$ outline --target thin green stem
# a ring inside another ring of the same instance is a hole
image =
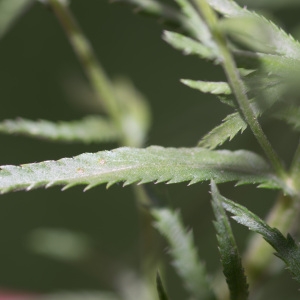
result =
[[[129,132],[124,129],[123,122],[123,112],[114,94],[111,82],[106,75],[104,70],[98,61],[91,45],[78,24],[68,7],[61,2],[61,0],[48,0],[49,4],[64,30],[81,64],[83,69],[87,76],[99,99],[101,105],[103,105],[106,112],[111,118],[121,132],[121,139],[120,144],[123,146],[134,146]],[[152,224],[152,219],[148,211],[144,210],[142,206],[151,203],[142,187],[143,186],[136,186],[134,190],[139,200],[138,204],[138,208],[141,226],[141,255],[145,262],[148,260],[152,262],[156,260],[154,246],[157,246],[157,239]],[[142,265],[144,275],[148,277],[154,274],[157,271],[152,269],[157,265],[153,263],[149,264],[150,263]],[[148,245],[152,245],[151,249]]]
[[[118,102],[113,92],[113,89],[111,83],[107,77],[105,72],[97,59],[93,49],[90,43],[84,34],[68,7],[60,0],[48,0],[49,4],[64,30],[75,53],[94,90],[96,93],[101,104],[104,108],[107,114],[111,117],[118,128],[122,133],[122,145],[129,145],[129,140],[127,134],[123,128],[122,121],[122,116]]]
[[[256,138],[269,160],[277,174],[285,180],[287,176],[284,168],[280,160],[263,131],[250,105],[249,100],[246,94],[244,84],[240,77],[239,73],[232,55],[227,45],[225,37],[219,27],[216,15],[208,4],[206,0],[194,0],[202,16],[206,22],[213,36],[217,46],[222,65],[228,81],[235,96],[235,100],[243,117],[251,129]]]

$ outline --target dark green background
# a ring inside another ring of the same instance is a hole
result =
[[[131,188],[117,185],[108,190],[101,186],[83,194],[81,186],[62,193],[59,188],[43,189],[28,193],[18,192],[0,196],[0,288],[9,289],[48,292],[63,290],[82,290],[112,288],[112,277],[123,268],[138,268],[138,242],[139,226],[134,197]],[[220,80],[224,78],[220,69],[195,57],[185,57],[161,40],[162,28],[155,20],[134,15],[128,7],[109,4],[104,0],[73,0],[71,7],[86,34],[91,40],[99,59],[111,78],[121,75],[127,75],[150,101],[154,121],[145,145],[180,146],[194,146],[200,138],[223,119],[230,110],[212,97],[208,97],[191,90],[179,83],[180,78],[211,80]],[[40,4],[35,4],[0,43],[0,98],[1,102],[0,119],[22,117],[31,119],[74,120],[94,111],[82,108],[78,103],[88,101],[89,93],[85,96],[78,93],[78,82],[89,87],[83,73],[61,29],[53,15]],[[184,184],[159,186],[172,206],[181,208],[185,223],[189,228],[193,228],[200,255],[211,273],[219,269],[219,260],[212,223],[212,213],[209,202],[208,183],[188,187]],[[90,257],[89,261],[76,264],[33,253],[28,246],[28,235],[37,228],[67,229],[90,236],[97,259]],[[101,145],[59,144],[18,137],[1,135],[0,164],[19,164],[74,156],[83,152],[91,152],[117,147],[117,144]],[[275,192],[257,189],[251,186],[233,189],[233,184],[221,185],[222,192],[228,197],[246,205],[259,215],[264,216],[276,196]],[[269,122],[264,124],[264,128],[278,151],[288,164],[297,142],[297,136],[281,123]],[[290,278],[289,274],[285,272],[266,285],[266,293],[263,298],[282,299],[280,292],[283,288],[286,299],[298,296],[298,286]],[[243,135],[239,135],[232,143],[226,143],[223,148],[238,149],[251,149],[261,153],[248,129]],[[288,29],[297,26],[299,10],[294,8],[274,12],[275,18]],[[168,274],[169,290],[173,300],[183,298],[181,284],[171,270]],[[233,224],[241,250],[245,247],[247,230]],[[165,245],[161,245],[161,253],[165,253]]]

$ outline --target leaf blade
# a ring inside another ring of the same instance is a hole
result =
[[[43,120],[33,121],[26,119],[19,118],[14,120],[5,120],[0,123],[0,133],[9,134],[15,134],[22,135],[34,138],[38,138],[52,141],[69,142],[98,143],[118,140],[119,134],[113,124],[104,118],[98,117],[87,117],[80,120],[65,122],[67,121],[54,122]]]
[[[248,286],[247,281],[242,264],[240,255],[235,241],[229,221],[224,209],[222,206],[222,197],[219,192],[215,183],[212,180],[211,185],[212,205],[216,220],[214,223],[217,233],[217,237],[223,270],[231,295],[230,299],[235,300],[244,300],[248,299]]]
[[[173,264],[177,272],[183,281],[192,298],[199,299],[216,299],[210,287],[210,284],[207,277],[207,273],[204,265],[198,258],[197,251],[193,240],[192,233],[185,230],[178,212],[175,212],[167,208],[162,208],[160,209],[153,209],[152,214],[156,219],[155,226],[158,230],[167,240],[170,246],[170,254],[174,260]]]
[[[289,234],[286,239],[279,230],[275,228],[272,228],[268,225],[261,219],[245,207],[230,200],[223,197],[223,201],[222,199],[224,209],[233,214],[233,219],[239,223],[249,228],[249,230],[256,232],[262,235],[263,237],[277,252],[275,255],[285,262],[288,268],[295,277],[293,278],[299,282],[300,282],[300,248]]]
[[[274,188],[283,188],[288,193],[294,192],[274,175],[269,166],[261,157],[251,152],[242,150],[233,152],[225,150],[213,151],[207,149],[197,148],[165,148],[157,146],[153,146],[145,149],[121,148],[110,151],[101,151],[97,153],[87,153],[71,158],[66,158],[56,161],[47,161],[39,163],[27,164],[20,166],[2,166],[0,172],[0,193],[18,190],[25,190],[46,186],[62,185],[66,188],[81,184],[87,185],[86,189],[104,183],[110,185],[117,182],[144,183],[157,181],[171,183],[176,183],[188,181],[192,184],[213,179],[217,182],[239,181],[243,183],[262,184]]]

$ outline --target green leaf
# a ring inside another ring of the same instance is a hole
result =
[[[194,89],[196,89],[204,93],[208,93],[216,95],[228,95],[232,94],[230,87],[227,82],[214,82],[200,81],[185,79],[181,79],[181,82],[186,85]]]
[[[269,226],[261,219],[253,213],[243,206],[223,197],[222,199],[223,207],[228,211],[234,215],[232,218],[241,224],[247,227],[252,231],[256,232],[262,235],[264,238],[278,253],[274,254],[284,261],[288,268],[291,272],[296,280],[300,283],[300,249],[291,236],[289,234],[286,239],[279,230],[275,228],[272,228]]]
[[[192,298],[206,300],[215,298],[211,290],[209,282],[207,278],[207,273],[203,263],[199,262],[197,251],[194,244],[192,233],[185,230],[178,212],[175,212],[167,208],[162,208],[160,209],[152,209],[152,215],[157,219],[155,226],[158,230],[167,240],[170,246],[170,254],[173,259],[173,264],[177,272],[183,281]]]
[[[227,140],[231,140],[240,132],[242,133],[247,127],[247,123],[243,120],[238,112],[236,112],[227,116],[223,121],[223,123],[218,126],[214,128],[199,141],[198,146],[210,149],[213,149],[221,145]]]
[[[151,122],[150,108],[146,99],[137,89],[133,84],[128,78],[119,77],[113,81],[114,92],[119,101],[120,108],[122,111],[122,128],[127,132],[128,140],[130,138],[129,145],[133,147],[140,147],[144,144]]]
[[[49,294],[44,296],[34,297],[35,300],[83,300],[81,299],[90,300],[100,299],[103,300],[121,300],[118,296],[113,293],[109,292],[97,292],[93,291],[75,292],[71,291],[69,292],[65,292]]]
[[[249,86],[249,90],[253,86],[250,96],[254,96],[255,98],[251,100],[251,107],[256,117],[260,117],[264,113],[277,102],[279,101],[283,91],[284,91],[285,87],[283,84],[278,84],[276,79],[274,83],[272,79],[264,80],[259,78],[261,77],[251,73],[249,78],[246,79],[247,85]],[[198,146],[203,147],[210,149],[213,149],[222,144],[227,140],[232,140],[239,132],[243,132],[247,127],[247,123],[246,123],[238,112],[236,112],[227,116],[223,121],[223,123],[214,128],[199,141]],[[220,98],[221,102],[225,103],[228,105],[232,106],[233,102],[229,100],[231,99],[224,94],[225,99]]]
[[[261,16],[244,8],[240,7],[237,3],[231,0],[208,0],[208,3],[218,12],[227,18],[239,20],[243,20],[244,24],[246,22],[251,23],[252,31],[253,32],[249,32],[249,28],[244,29],[244,36],[249,36],[253,40],[257,39],[260,43],[268,46],[268,48],[272,48],[273,52],[279,55],[300,60],[300,44],[296,41],[289,35],[282,30],[273,23]],[[259,37],[261,34],[268,39],[261,42]],[[235,30],[243,29],[244,27],[238,26],[234,26]]]
[[[204,59],[213,60],[216,58],[215,54],[207,47],[195,40],[178,33],[168,31],[164,31],[163,35],[163,39],[173,47],[178,50],[182,51],[184,55],[194,54],[192,55],[197,55]]]
[[[169,298],[164,288],[159,272],[157,272],[156,277],[156,286],[159,298],[159,300],[168,300]]]
[[[63,122],[57,122],[57,123],[44,120],[34,121],[19,118],[15,120],[5,120],[0,123],[0,132],[7,134],[17,134],[32,137],[55,141],[68,142],[98,143],[118,140],[119,136],[118,132],[111,122],[101,117],[87,117],[79,121]]]
[[[230,224],[222,205],[223,198],[220,194],[215,183],[212,181],[211,185],[212,201],[212,205],[216,219],[214,223],[217,233],[217,237],[220,255],[223,268],[223,272],[226,278],[227,283],[230,291],[230,299],[235,300],[239,300],[248,299],[248,286],[246,278],[242,264],[240,255],[237,248]]]
[[[210,31],[205,22],[200,16],[198,12],[190,2],[185,0],[175,0],[179,6],[180,6],[182,11],[186,18],[186,27],[188,31],[189,32],[190,32],[192,37],[196,38],[198,40],[206,47],[212,52],[214,57],[220,57],[218,48],[215,43],[214,39],[213,39]]]
[[[153,0],[114,0],[111,2],[129,4],[135,8],[134,10],[135,12],[144,14],[158,18],[161,20],[163,20],[169,24],[173,24],[177,26],[177,27],[181,26],[184,22],[182,14],[176,9],[159,1]]]
[[[34,3],[35,0],[0,0],[0,39],[3,37],[16,21],[29,6]]]
[[[277,110],[273,112],[271,112],[271,116],[277,119],[284,121],[288,124],[292,126],[294,130],[299,131],[300,131],[300,107],[295,105],[287,105],[289,106],[284,106]]]
[[[103,183],[108,183],[108,186],[123,181],[125,185],[136,183],[160,182],[175,183],[190,181],[190,184],[213,179],[217,182],[237,181],[241,184],[262,184],[266,187],[273,188],[283,188],[288,193],[293,193],[286,185],[275,176],[267,163],[259,156],[251,152],[242,150],[233,152],[224,150],[216,151],[199,148],[166,148],[154,146],[144,149],[139,149],[123,147],[110,151],[101,151],[97,153],[90,153],[82,154],[73,158],[64,158],[57,161],[47,161],[39,163],[26,164],[19,166],[1,166],[0,177],[0,192],[4,193],[19,190],[29,190],[39,187],[61,185],[66,189],[79,184],[87,185],[86,190]]]

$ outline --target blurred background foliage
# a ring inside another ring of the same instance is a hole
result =
[[[79,186],[63,193],[57,188],[29,192],[18,192],[0,196],[0,288],[38,293],[46,293],[62,291],[114,290],[118,274],[139,269],[139,222],[134,195],[131,188],[116,185],[107,190],[102,185],[84,194]],[[200,94],[180,84],[179,79],[186,78],[216,81],[225,78],[220,68],[194,57],[185,57],[161,40],[162,26],[156,20],[133,14],[132,10],[125,5],[110,4],[105,0],[72,0],[71,8],[94,47],[100,61],[111,78],[127,76],[149,101],[152,113],[152,125],[146,144],[179,147],[195,146],[200,138],[223,119],[230,110],[213,97]],[[22,117],[31,119],[72,120],[97,112],[92,104],[93,93],[66,38],[53,14],[39,3],[33,3],[0,41],[0,96],[1,102],[0,119]],[[174,185],[157,185],[160,192],[172,206],[181,210],[185,224],[193,229],[200,255],[211,272],[217,271],[220,265],[212,222],[213,217],[209,201],[208,183],[188,187],[184,184]],[[1,135],[0,164],[19,164],[74,156],[81,153],[116,148],[117,144],[92,145],[70,144],[60,144],[21,137]],[[299,10],[299,0],[244,0],[239,3],[258,9],[281,25],[285,29],[300,37]],[[263,218],[276,197],[276,192],[257,189],[251,186],[234,188],[232,184],[225,184],[220,187],[223,194],[242,203]],[[297,136],[281,123],[274,121],[262,124],[274,146],[288,165],[297,143]],[[266,284],[263,298],[282,299],[280,292],[281,286],[287,286],[284,296],[288,299],[296,299],[299,287],[283,272]],[[237,149],[243,148],[261,152],[250,132],[247,130],[230,143],[226,143],[222,148]],[[168,290],[172,299],[183,299],[185,294],[179,280],[169,266],[166,274]],[[233,224],[241,250],[245,248],[248,235],[247,230]],[[158,252],[166,261],[170,261],[162,241]]]

